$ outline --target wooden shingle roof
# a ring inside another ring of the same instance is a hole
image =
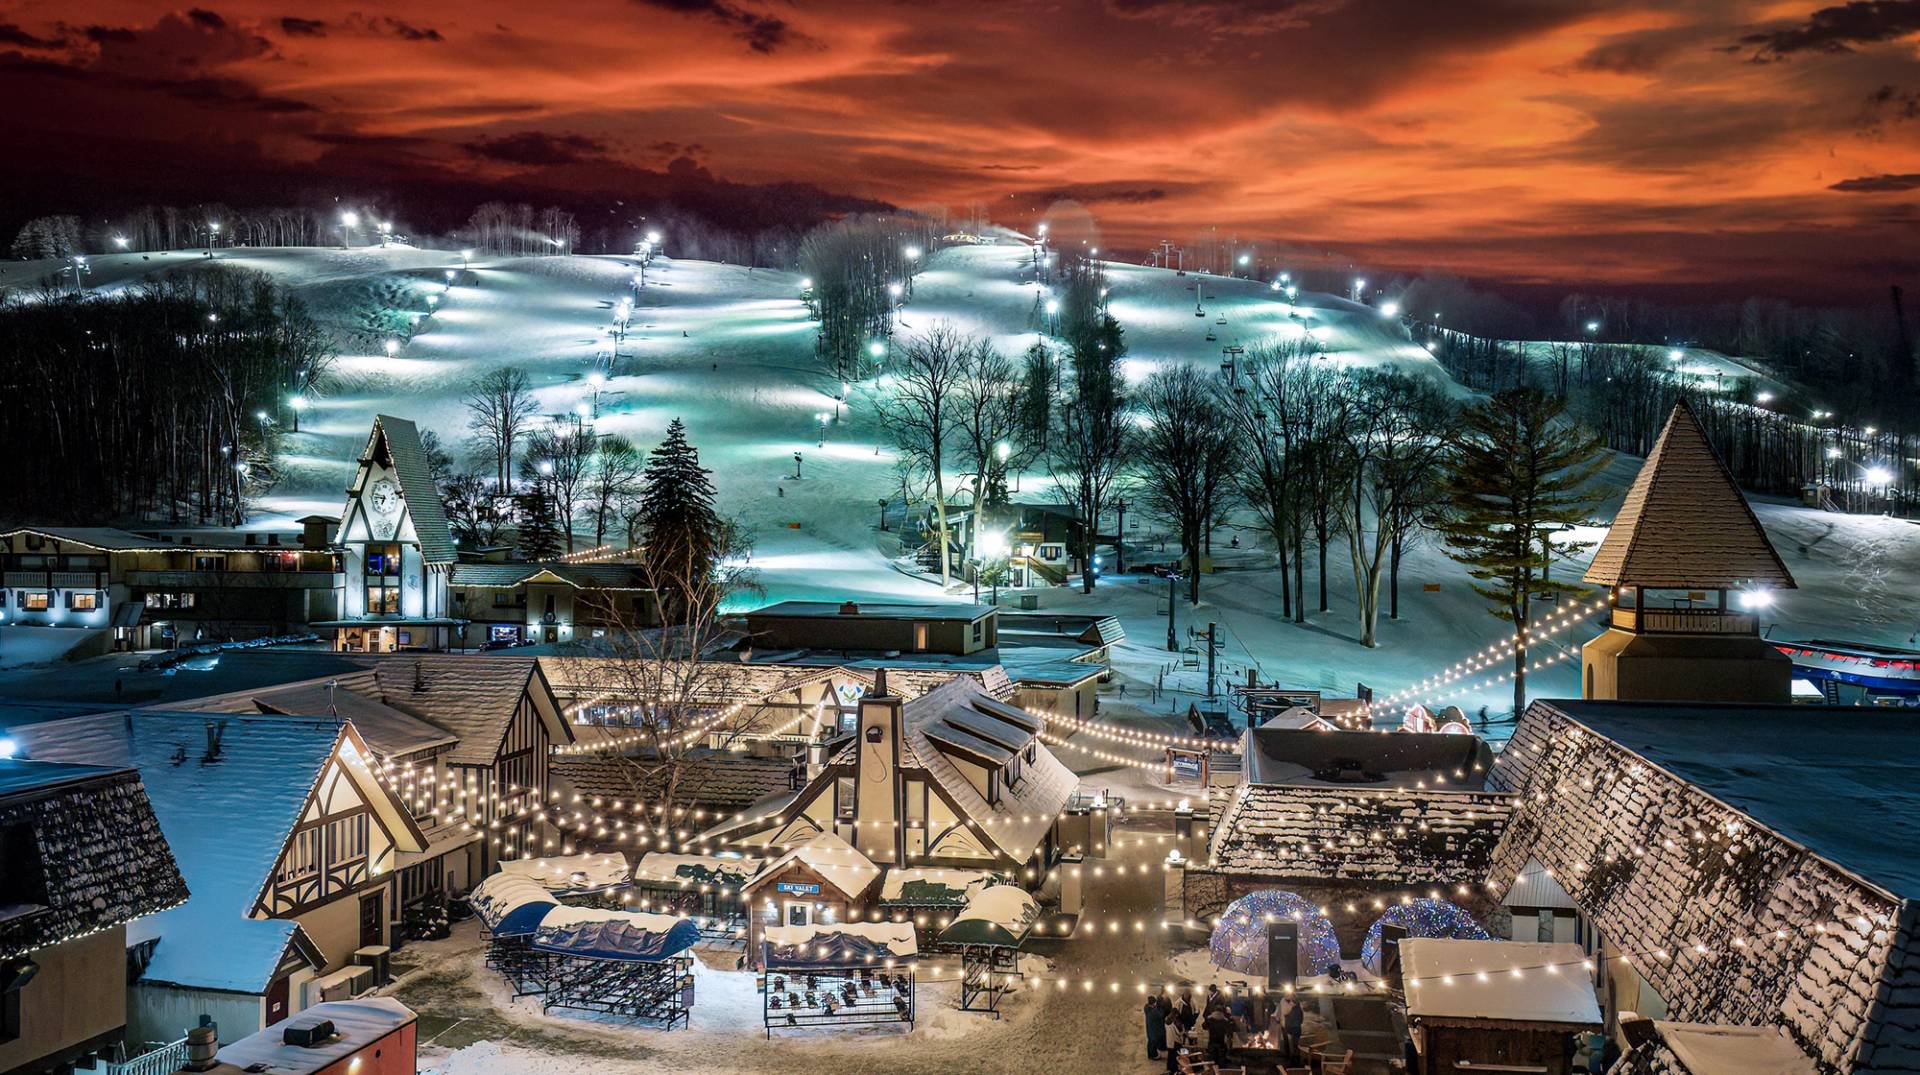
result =
[[[1794,589],[1795,583],[1741,492],[1713,450],[1696,417],[1684,401],[1677,405],[1659,440],[1637,476],[1583,580],[1595,585],[1683,589],[1731,589],[1749,585]]]

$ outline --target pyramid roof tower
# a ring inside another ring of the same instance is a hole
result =
[[[1796,584],[1731,475],[1715,453],[1691,408],[1683,401],[1676,406],[1657,443],[1636,478],[1583,580],[1596,585],[1683,589],[1732,589],[1750,585],[1793,589]]]

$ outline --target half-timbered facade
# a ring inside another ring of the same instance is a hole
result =
[[[555,847],[555,833],[542,807],[553,795],[550,762],[553,745],[573,742],[573,734],[537,659],[504,655],[409,654],[353,658],[366,667],[345,674],[211,697],[189,704],[193,710],[342,718],[351,722],[364,738],[384,781],[399,796],[428,841],[424,850],[399,854],[390,919],[418,900],[468,891],[501,860],[543,855]]]
[[[45,760],[133,767],[140,772],[167,842],[174,849],[191,896],[178,906],[131,924],[127,939],[135,979],[127,1018],[132,1040],[172,1040],[205,1013],[230,1032],[250,1032],[317,1001],[325,977],[352,964],[357,949],[389,943],[389,894],[401,855],[423,851],[426,840],[401,801],[378,780],[371,750],[349,722],[257,715],[137,711],[69,718],[17,730],[27,756]]]
[[[889,692],[884,672],[860,704],[856,737],[800,790],[749,810],[744,816],[708,831],[707,837],[778,853],[823,832],[833,833],[881,867],[925,866],[998,870],[1036,884],[1062,852],[1055,823],[1077,786],[1077,777],[1039,740],[1042,719],[994,697],[969,678],[957,678],[908,702]]]
[[[451,611],[449,584],[458,555],[417,429],[410,420],[378,415],[343,508],[337,538],[342,553],[342,571],[336,581],[340,619],[315,625],[333,629],[337,649],[364,652],[392,652],[402,650],[445,650],[462,622]]]

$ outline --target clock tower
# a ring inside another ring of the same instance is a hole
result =
[[[376,420],[347,497],[336,541],[343,557],[335,588],[340,619],[316,625],[334,628],[336,649],[363,652],[389,652],[405,649],[444,650],[462,622],[449,614],[449,584],[456,557],[455,547],[419,434],[413,422],[381,414]]]

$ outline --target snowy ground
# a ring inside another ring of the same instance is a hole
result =
[[[650,269],[613,377],[599,392],[597,428],[652,445],[673,417],[682,417],[718,484],[723,508],[750,526],[764,598],[938,599],[937,589],[890,566],[877,529],[877,499],[892,491],[893,450],[882,444],[872,405],[876,384],[856,384],[847,406],[835,406],[838,387],[812,361],[813,334],[792,273],[659,258]],[[303,298],[343,342],[337,375],[288,442],[281,483],[262,499],[260,525],[314,512],[334,513],[374,412],[411,417],[456,448],[465,440],[464,387],[488,369],[518,364],[532,376],[544,414],[566,415],[596,396],[585,375],[608,346],[613,304],[631,291],[631,258],[481,259],[464,271],[456,252],[365,249],[220,250],[217,260],[269,273]],[[1351,571],[1339,547],[1328,558],[1329,608],[1296,625],[1279,619],[1278,581],[1254,531],[1242,530],[1242,550],[1226,550],[1234,531],[1216,536],[1216,559],[1227,569],[1207,580],[1201,609],[1178,608],[1179,647],[1187,647],[1186,627],[1220,622],[1227,672],[1347,693],[1360,681],[1386,693],[1409,686],[1505,636],[1458,566],[1431,544],[1414,549],[1403,570],[1400,622],[1382,622],[1377,650],[1357,646]],[[1338,362],[1393,365],[1445,375],[1395,320],[1331,295],[1304,294],[1291,305],[1262,283],[1111,265],[1111,309],[1127,331],[1130,378],[1180,360],[1218,369],[1224,347],[1312,333]],[[1903,644],[1920,624],[1909,582],[1920,567],[1920,527],[1887,519],[1829,514],[1762,500],[1756,507],[1802,587],[1775,605],[1773,635]],[[904,335],[943,320],[992,337],[1012,357],[1036,340],[1035,285],[1024,247],[960,247],[935,254],[899,317]],[[1113,577],[1089,597],[1062,588],[1041,593],[1042,608],[1094,609],[1120,616],[1131,638],[1114,656],[1129,695],[1108,714],[1126,717],[1153,684],[1184,691],[1147,704],[1137,716],[1181,708],[1203,687],[1202,675],[1165,650],[1165,586],[1141,577]],[[199,254],[96,256],[88,287],[113,289],[161,269],[205,261]],[[1500,713],[1510,706],[1511,688],[1500,684],[1426,699]],[[1572,661],[1536,674],[1535,696],[1577,694]],[[428,315],[393,358],[381,346],[410,313]],[[1149,549],[1160,539],[1156,522],[1129,516],[1129,540]],[[15,263],[0,269],[0,287],[30,279],[41,268]],[[1608,474],[1617,491],[1625,488],[1639,461],[1622,458]],[[1690,351],[1684,362],[1741,369],[1725,357]],[[1019,478],[1022,497],[1045,495],[1042,472]],[[803,453],[802,479],[793,480],[794,452]]]

